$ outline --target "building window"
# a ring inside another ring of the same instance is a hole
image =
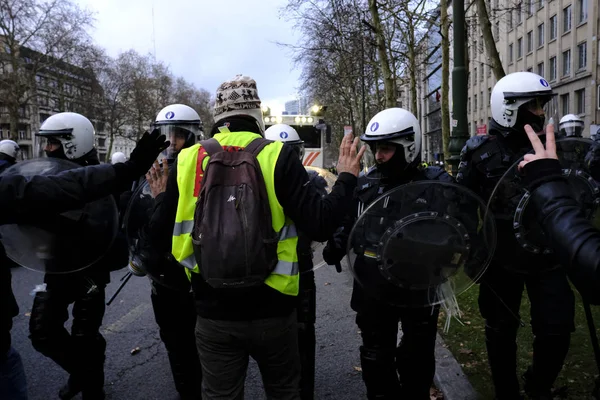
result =
[[[483,91],[481,91],[480,94],[480,109],[482,109],[485,101],[484,100]]]
[[[477,67],[474,67],[473,70],[473,84],[474,86],[477,82]]]
[[[527,53],[529,53],[533,51],[533,32],[531,31],[530,30],[527,34]]]
[[[550,18],[550,40],[552,40],[556,39],[557,35],[557,15],[555,15]]]
[[[552,57],[549,59],[550,67],[550,81],[553,81],[557,79],[557,61],[556,57]]]
[[[487,68],[487,77],[489,78],[491,77],[492,67],[490,64]]]
[[[575,91],[576,103],[576,114],[585,114],[585,88],[580,90]]]
[[[545,35],[545,27],[543,22],[542,24],[538,25],[538,31],[537,29],[538,39],[538,47],[540,47],[544,45]]]
[[[523,56],[523,38],[519,38],[517,44],[517,59],[521,59]]]
[[[488,88],[487,96],[488,104],[490,103],[491,97],[491,88]]]
[[[533,72],[533,67],[529,67],[527,70],[527,72]]]
[[[495,41],[498,41],[499,39],[499,21],[496,21],[494,28],[494,33]]]
[[[26,135],[26,132],[23,130],[18,130],[18,134],[19,140],[24,140],[28,139]]]
[[[522,23],[523,22],[522,7],[522,3],[518,3],[516,8],[517,20],[517,25]]]
[[[565,115],[569,114],[569,112],[570,106],[569,108],[570,98],[569,93],[565,94],[560,96],[561,102],[562,114]]]
[[[513,43],[511,43],[509,44],[508,53],[509,59],[509,63],[513,63],[514,59],[513,50]]]
[[[544,7],[545,3],[545,1],[543,0],[539,0],[538,3],[538,10]]]
[[[527,2],[527,12],[528,16],[532,16],[534,12],[534,0],[526,0]]]
[[[544,75],[544,62],[540,62],[542,63],[538,63],[537,68],[537,74],[543,77]]]
[[[469,96],[467,106],[468,109],[467,110],[468,114],[472,113],[471,112],[471,99]]]
[[[571,16],[572,16],[571,12],[572,8],[571,5],[570,5],[563,9],[563,33],[567,32],[571,30],[572,23]]]
[[[509,31],[513,29],[513,10],[511,10],[511,11],[507,13],[507,23]]]
[[[584,42],[578,45],[578,68],[579,70],[584,69],[586,68],[587,62],[587,42]]]
[[[477,110],[477,94],[474,95],[473,108],[475,110]]]
[[[570,50],[569,50],[562,52],[563,60],[563,68],[562,75],[565,76],[570,74],[571,60],[571,54]]]
[[[578,0],[579,16],[578,22],[581,23],[587,20],[588,0]]]

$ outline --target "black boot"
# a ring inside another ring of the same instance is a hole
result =
[[[80,382],[79,382],[71,376],[68,381],[59,391],[58,397],[62,400],[70,400],[76,396],[82,391],[82,387]]]

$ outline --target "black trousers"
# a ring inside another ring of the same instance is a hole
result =
[[[361,332],[363,344],[360,349],[362,376],[366,386],[368,399],[389,400],[405,399],[410,400],[428,400],[431,386],[435,372],[435,345],[439,312],[439,306],[420,308],[397,308],[368,298],[355,281],[352,299],[352,307],[357,313],[356,322]],[[400,344],[398,344],[398,323],[401,323],[402,337]]]
[[[71,381],[81,388],[85,397],[87,393],[94,394],[102,392],[104,384],[104,367],[106,343],[100,331],[105,309],[105,291],[106,279],[96,279],[92,276],[56,276],[46,276],[47,291],[36,293],[33,305],[29,326],[32,345],[39,352],[50,358],[71,375]],[[73,321],[70,335],[64,326],[69,317],[67,308],[73,303]]]
[[[199,359],[197,352],[195,334],[196,314],[193,295],[191,291],[173,289],[177,287],[183,287],[187,277],[182,269],[176,269],[169,278],[181,280],[178,285],[164,286],[151,280],[152,288],[151,299],[156,321],[159,327],[159,333],[167,352],[176,390],[183,396],[200,398],[201,391],[202,375]]]
[[[564,269],[557,269],[534,276],[517,274],[497,265],[491,265],[485,274],[480,287],[479,302],[480,311],[486,322],[486,343],[491,371],[497,398],[501,400],[518,398],[520,388],[517,376],[517,347],[516,340],[519,323],[519,311],[525,286],[531,305],[531,325],[534,336],[533,351],[533,363],[529,380],[535,392],[548,393],[561,370],[570,345],[570,336],[574,329],[574,297]]]
[[[300,289],[298,297],[297,317],[298,335],[298,341],[300,356],[301,367],[300,394],[302,400],[314,400],[315,370],[316,334],[315,330],[316,312],[316,289],[314,273],[311,262],[309,271],[300,271]]]

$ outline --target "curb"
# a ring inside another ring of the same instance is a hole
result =
[[[436,369],[434,380],[434,384],[444,395],[444,400],[478,400],[479,396],[464,373],[460,365],[450,351],[445,347],[445,343],[440,335],[437,333],[436,345],[435,349]]]

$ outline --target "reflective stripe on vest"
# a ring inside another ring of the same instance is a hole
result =
[[[299,267],[296,249],[298,240],[297,232],[293,222],[286,217],[275,193],[274,178],[275,166],[283,144],[279,142],[275,142],[264,147],[257,157],[265,183],[271,211],[273,229],[279,233],[278,252],[278,262],[272,274],[265,280],[266,284],[284,294],[296,296],[298,292],[299,278]],[[199,143],[180,152],[177,159],[177,180],[179,195],[176,217],[172,240],[172,255],[186,268],[186,272],[190,278],[192,273],[199,273],[193,250],[191,235],[197,198],[200,191],[201,179],[209,158]],[[253,140],[261,136],[248,132],[228,133],[215,134],[214,137],[226,150],[244,148]]]

